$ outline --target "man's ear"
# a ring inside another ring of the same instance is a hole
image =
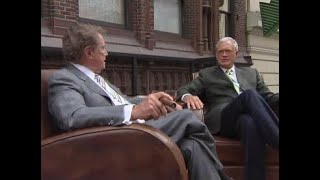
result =
[[[85,57],[90,58],[88,59],[92,59],[93,55],[93,49],[90,47],[88,46],[84,48],[84,53]]]

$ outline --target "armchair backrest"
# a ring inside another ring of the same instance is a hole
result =
[[[48,78],[57,70],[53,69],[41,69],[41,140],[54,135],[57,134],[57,130],[53,124],[52,123],[51,116],[49,112],[48,111],[47,97],[48,95]]]

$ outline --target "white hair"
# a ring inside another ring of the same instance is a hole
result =
[[[224,37],[222,38],[218,41],[216,45],[216,50],[220,44],[224,42],[227,42],[228,41],[232,43],[236,51],[238,51],[238,44],[233,38],[229,37]]]

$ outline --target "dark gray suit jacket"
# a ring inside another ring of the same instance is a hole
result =
[[[219,66],[213,66],[204,69],[199,72],[199,76],[195,79],[186,85],[182,87],[178,90],[178,99],[180,99],[183,94],[189,93],[193,95],[198,95],[205,104],[208,109],[205,115],[205,122],[212,134],[218,133],[220,129],[221,123],[221,112],[226,105],[230,103],[233,99],[237,97],[238,95],[231,81]],[[250,89],[254,89],[261,94],[264,99],[270,104],[278,103],[279,99],[279,94],[272,93],[266,85],[256,69],[248,67],[235,67],[236,75],[242,91]]]
[[[74,129],[93,126],[112,125],[120,125],[124,119],[124,110],[123,112],[124,105],[114,106],[109,96],[92,80],[77,68],[72,65],[68,65],[67,67],[57,71],[48,79],[48,108],[51,114],[54,114],[55,121],[59,129],[66,131]],[[129,98],[121,93],[119,89],[114,86],[107,81],[112,88],[133,104],[139,103],[143,99],[137,97],[133,98]]]

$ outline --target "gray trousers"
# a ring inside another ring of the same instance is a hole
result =
[[[147,124],[161,130],[171,138],[179,147],[184,157],[188,171],[190,180],[216,180],[225,179],[225,176],[222,171],[223,167],[217,156],[215,144],[214,140],[211,134],[204,123],[197,119],[197,117],[190,110],[184,109],[183,110],[170,113],[165,117],[155,120],[146,121],[146,125]]]

